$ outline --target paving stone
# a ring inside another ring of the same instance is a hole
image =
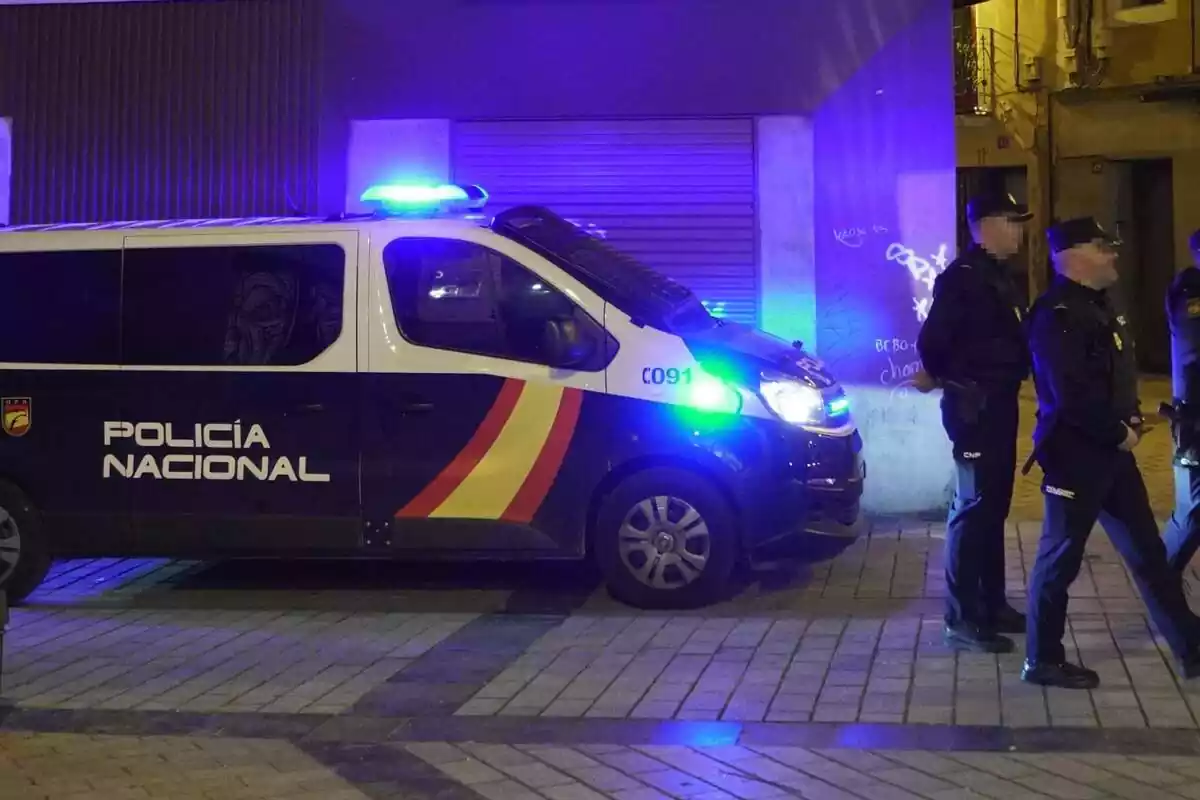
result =
[[[579,783],[571,783],[563,785],[558,785],[541,789],[541,795],[552,800],[606,800],[607,796]]]
[[[472,786],[472,790],[488,800],[543,800],[543,796],[520,784],[510,780],[500,780],[500,781],[480,783]]]
[[[410,753],[424,761],[435,766],[462,761],[468,757],[463,750],[452,744],[441,742],[417,742],[407,744],[406,748]]]
[[[638,788],[641,784],[636,780],[614,768],[606,766],[596,766],[568,770],[569,774],[582,783],[598,791],[610,792],[627,789]]]
[[[437,764],[437,768],[453,779],[466,785],[502,780],[505,775],[476,759],[464,758],[464,760]]]

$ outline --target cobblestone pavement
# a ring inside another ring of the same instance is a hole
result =
[[[152,797],[239,800],[246,798],[277,798],[291,800],[364,800],[368,797],[328,768],[286,741],[236,738],[98,736],[66,733],[0,733],[0,796],[8,800],[38,800],[64,798],[75,800],[127,800]]]
[[[704,610],[674,614],[639,613],[611,601],[587,566],[421,566],[304,562],[207,563],[104,559],[60,563],[30,604],[11,613],[0,711],[0,798],[117,800],[155,798],[509,799],[810,798],[1200,798],[1200,686],[1180,682],[1150,627],[1122,563],[1104,536],[1094,536],[1083,573],[1072,590],[1069,649],[1103,676],[1100,690],[1074,693],[1030,688],[1016,680],[1021,654],[1000,657],[954,654],[940,640],[943,526],[939,523],[876,520],[871,535],[830,562],[783,564],[746,576],[735,597]],[[1036,472],[1020,479],[1007,544],[1009,592],[1020,606],[1041,510]],[[1137,451],[1156,509],[1165,516],[1172,497],[1168,442],[1164,425],[1152,431]],[[1143,393],[1147,410],[1166,394],[1162,383],[1148,383]]]
[[[0,733],[0,795],[9,800],[120,800],[158,798],[189,800],[476,800],[709,800],[807,798],[814,800],[967,800],[986,797],[1003,800],[1200,798],[1200,758],[1192,756],[1123,755],[1081,752],[1022,753],[961,750],[937,751],[880,748],[871,746],[814,748],[747,743],[742,745],[499,743],[421,741],[325,746],[276,740],[198,736],[131,736],[46,733]]]

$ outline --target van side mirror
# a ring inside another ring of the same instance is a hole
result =
[[[593,337],[588,336],[575,319],[568,318],[549,319],[545,324],[543,336],[543,351],[550,366],[566,369],[576,368],[590,360],[595,351],[597,344]]]

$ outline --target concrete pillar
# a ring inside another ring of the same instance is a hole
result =
[[[938,395],[921,395],[909,387],[920,366],[914,344],[930,300],[933,280],[955,255],[956,157],[951,36],[950,4],[930,3],[824,102],[814,119],[815,226],[817,321],[817,352],[846,386],[864,439],[868,470],[864,507],[870,512],[895,514],[944,510],[954,482],[950,445],[941,428]]]
[[[815,255],[813,221],[813,133],[811,120],[796,116],[761,117],[756,120],[757,202],[759,233],[759,253],[760,325],[764,330],[790,341],[802,341],[809,350],[816,347]]]

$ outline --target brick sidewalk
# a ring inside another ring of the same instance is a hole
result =
[[[1002,725],[1195,727],[1200,694],[1177,680],[1161,642],[1155,641],[1122,561],[1104,536],[1094,536],[1081,576],[1072,588],[1068,647],[1102,674],[1103,686],[1094,693],[1046,692],[1017,682],[1021,653],[998,657],[951,653],[941,642],[940,619],[943,590],[941,525],[879,528],[836,560],[792,573],[766,574],[731,601],[695,612],[672,615],[630,612],[594,586],[568,613],[535,616],[439,611],[443,593],[427,592],[425,612],[369,611],[371,592],[224,591],[202,588],[208,568],[198,567],[188,583],[155,585],[139,575],[140,592],[121,594],[122,564],[75,566],[79,583],[113,585],[111,607],[61,601],[56,593],[77,598],[68,564],[38,597],[45,605],[15,610],[9,637],[5,695],[23,707],[108,710],[332,714],[384,706],[392,713],[423,713],[429,707],[465,715],[706,720],[841,721]],[[1038,526],[1014,525],[1008,547],[1010,595],[1020,605]],[[332,605],[324,610],[302,608],[316,599]],[[453,654],[470,654],[471,665],[458,664]],[[338,597],[354,601],[338,609]]]
[[[1199,798],[1200,758],[1189,756],[907,750],[875,747],[819,748],[753,745],[516,744],[425,742],[341,748],[342,759],[328,757],[337,749],[316,748],[316,757],[288,741],[239,738],[0,733],[0,795],[7,800],[427,800],[753,800],[804,798],[812,800],[1049,800]]]
[[[0,798],[7,800],[140,800],[153,797],[180,800],[365,800],[369,797],[326,767],[286,741],[205,737],[143,737],[14,733],[0,733]]]
[[[1033,798],[1147,798],[1200,797],[1196,784],[1200,776],[1200,759],[1126,758],[1120,756],[965,753],[938,754],[919,751],[819,750],[791,747],[584,746],[580,747],[429,744],[409,745],[408,750],[482,796],[494,800],[579,800],[609,796],[621,800],[658,800],[669,797],[715,800],[722,798],[840,798],[960,800],[983,797],[1022,800]]]

